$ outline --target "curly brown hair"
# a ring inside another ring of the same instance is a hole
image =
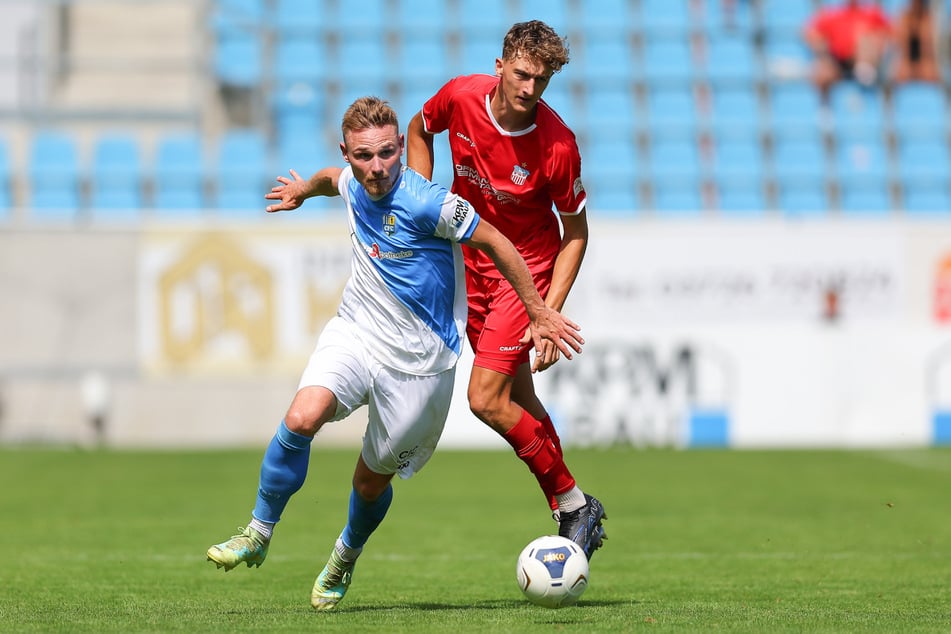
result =
[[[551,67],[554,72],[559,72],[569,61],[569,48],[567,40],[559,35],[552,27],[538,19],[514,24],[507,33],[503,41],[502,60],[512,60],[519,56],[523,56]]]

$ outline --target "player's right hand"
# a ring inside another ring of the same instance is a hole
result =
[[[265,195],[266,199],[282,201],[279,203],[266,206],[266,212],[273,212],[296,209],[300,207],[306,198],[304,190],[306,182],[299,175],[295,170],[290,169],[289,173],[293,178],[293,180],[283,176],[279,176],[275,179],[282,184],[273,187],[271,191]]]

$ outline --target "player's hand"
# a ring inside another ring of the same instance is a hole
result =
[[[535,344],[536,356],[532,370],[534,372],[545,370],[559,360],[562,353],[567,359],[572,359],[572,350],[580,354],[584,339],[579,335],[580,327],[557,311],[549,307],[545,307],[534,319],[520,342],[526,345],[530,340]]]
[[[266,206],[266,212],[275,212],[285,210],[291,210],[299,208],[303,203],[306,198],[305,193],[306,181],[300,177],[296,171],[292,169],[288,171],[293,178],[292,180],[284,176],[279,176],[275,179],[282,184],[273,187],[271,191],[265,195],[266,199],[282,201],[279,203]]]

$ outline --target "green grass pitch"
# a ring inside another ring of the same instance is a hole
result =
[[[317,614],[309,606],[309,590],[344,522],[356,450],[325,450],[315,446],[305,487],[294,497],[275,535],[267,561],[260,569],[238,568],[226,574],[204,559],[206,547],[231,535],[250,517],[262,450],[218,452],[135,452],[8,448],[0,451],[0,529],[6,553],[0,563],[0,630],[22,632],[465,632],[951,632],[951,450],[825,451],[705,451],[571,450],[566,457],[581,485],[606,503],[609,540],[592,560],[590,586],[577,606],[552,611],[526,603],[515,584],[515,558],[526,542],[557,530],[529,471],[508,452],[439,451],[425,469],[410,481],[395,481],[394,507],[357,564],[353,585],[337,612]]]

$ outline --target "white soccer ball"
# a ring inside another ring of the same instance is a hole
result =
[[[519,555],[517,563],[517,578],[518,584],[523,593],[532,603],[549,608],[555,608],[575,604],[587,588],[589,573],[589,563],[582,549],[569,539],[555,535],[549,535],[537,538],[528,544]]]

